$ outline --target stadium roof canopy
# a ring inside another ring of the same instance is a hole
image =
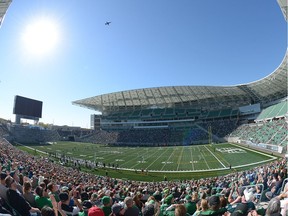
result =
[[[0,28],[2,24],[6,13],[10,4],[11,4],[12,0],[0,0]]]
[[[266,103],[287,97],[287,71],[288,51],[287,49],[284,59],[278,68],[268,76],[260,80],[251,83],[232,86],[174,86],[166,87],[148,88],[124,91],[101,95],[71,102],[75,105],[78,105],[87,108],[106,113],[122,110],[128,110],[152,108],[183,107],[191,107],[204,109],[223,108],[230,108],[257,103]]]
[[[280,7],[286,21],[288,21],[288,4],[287,0],[277,0],[278,3]]]

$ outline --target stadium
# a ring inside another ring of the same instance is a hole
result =
[[[198,194],[194,201],[199,201],[200,194],[206,193],[210,198],[217,194],[222,197],[228,192],[230,207],[236,203],[237,193],[233,185],[246,190],[245,203],[252,203],[258,215],[265,215],[265,211],[269,211],[269,201],[276,197],[280,200],[287,200],[287,167],[288,117],[287,76],[288,48],[282,61],[277,68],[264,78],[249,83],[226,86],[171,86],[137,89],[110,93],[73,101],[72,105],[79,106],[97,113],[91,115],[91,129],[53,125],[45,126],[37,124],[42,115],[42,102],[20,96],[15,97],[13,114],[17,115],[15,123],[2,119],[0,123],[1,147],[1,170],[5,179],[15,172],[30,179],[45,179],[58,185],[60,194],[66,188],[73,192],[75,187],[80,192],[87,193],[91,197],[92,193],[97,193],[99,208],[103,203],[103,197],[111,196],[114,202],[123,201],[127,198],[141,194],[140,199],[144,203],[148,200],[148,194],[157,198],[156,194],[164,198],[173,195],[177,204],[184,204],[186,195]],[[0,26],[12,1],[0,1]],[[277,0],[287,23],[287,1]],[[7,207],[17,215],[19,208],[7,200]],[[70,215],[58,206],[51,203],[51,207],[62,215]],[[21,124],[21,119],[30,119],[35,121],[34,125]],[[283,201],[281,211],[287,215],[288,204]],[[156,214],[156,209],[153,215],[166,215],[161,210]],[[273,182],[277,182],[277,190],[272,189]],[[81,210],[83,203],[76,206]],[[236,209],[235,204],[230,213]],[[251,196],[247,198],[248,190]],[[5,199],[1,192],[0,197]],[[216,215],[222,215],[219,211]]]

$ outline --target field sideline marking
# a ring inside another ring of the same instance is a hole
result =
[[[216,157],[216,155],[212,152],[211,151],[211,150],[207,148],[207,146],[204,147],[210,152],[211,155],[212,153],[212,157],[213,155],[215,159],[225,168],[227,167]]]

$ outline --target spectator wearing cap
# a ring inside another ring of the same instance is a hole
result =
[[[7,176],[5,179],[6,186],[8,187],[7,195],[7,199],[10,205],[16,210],[23,216],[30,216],[30,212],[33,213],[40,213],[40,210],[37,208],[31,207],[29,203],[24,199],[22,195],[20,195],[17,191],[17,186],[15,181],[11,176]]]
[[[169,195],[164,198],[164,205],[163,203],[160,207],[160,211],[159,216],[163,216],[165,211],[167,214],[166,210],[167,208],[171,206],[171,204],[175,203],[174,202],[174,198],[172,194]],[[174,213],[174,208],[173,211]]]
[[[225,208],[220,208],[220,200],[219,196],[215,195],[208,198],[208,210],[204,211],[201,211],[199,215],[202,216],[208,216],[206,215],[213,216],[221,216],[228,210]]]
[[[124,202],[126,206],[125,213],[124,215],[127,216],[138,216],[140,212],[137,206],[135,206],[133,201],[132,197],[125,197]]]
[[[100,208],[96,206],[93,207],[88,210],[88,216],[105,216],[103,210]]]
[[[47,197],[43,196],[43,188],[41,186],[37,186],[35,190],[35,195],[36,193],[35,200],[36,204],[39,209],[41,210],[44,206],[48,206],[52,208],[53,208],[53,206],[51,200]]]
[[[82,216],[88,216],[88,212],[90,208],[92,208],[93,205],[92,204],[89,200],[86,200],[82,202],[82,209],[84,210],[77,215]]]
[[[109,216],[111,214],[112,210],[111,208],[112,204],[112,199],[108,196],[103,196],[102,198],[102,202],[103,206],[101,208],[103,211],[105,215],[105,216]]]
[[[248,212],[248,206],[245,204],[239,203],[241,204],[238,204],[232,213],[231,216],[246,216]]]
[[[70,201],[70,197],[68,193],[67,192],[63,192],[59,194],[59,198],[61,203],[60,204],[61,210],[64,211],[65,214],[72,215],[78,215],[78,214],[82,209],[82,207],[77,198],[77,196],[76,191],[73,191],[73,199],[76,206],[71,206],[69,205]]]
[[[117,216],[124,216],[125,211],[124,204],[118,203],[114,203],[116,204],[112,205],[112,214],[110,215]]]
[[[7,200],[7,195],[6,195],[8,188],[7,188],[5,183],[5,179],[7,176],[7,174],[6,173],[2,171],[1,174],[0,189],[0,197],[2,197],[6,202]]]
[[[89,200],[89,194],[85,191],[84,191],[80,193],[80,198],[82,202],[86,200]]]
[[[153,195],[153,196],[158,203],[162,200],[162,194],[157,190]]]
[[[196,202],[194,201],[192,201],[192,197],[190,195],[186,195],[185,200],[185,202],[184,207],[185,207],[188,214],[193,215],[196,210]]]
[[[244,191],[244,195],[242,195],[241,203],[244,204],[246,204],[248,208],[248,211],[255,210],[256,208],[254,203],[253,202],[254,197],[252,191],[253,190],[248,190],[247,187]]]

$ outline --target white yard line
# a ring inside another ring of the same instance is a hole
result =
[[[192,164],[191,162],[192,166],[192,170],[194,170],[195,169],[194,164],[194,162],[192,150],[193,148],[191,146],[190,150],[191,154],[191,158]]]
[[[125,162],[121,164],[121,166],[125,165],[127,162],[129,165],[129,162],[134,160],[134,158],[129,159],[131,160],[125,160]],[[133,149],[127,149],[127,152],[125,148],[125,152],[123,154],[125,155],[129,155],[129,151],[133,151]],[[119,157],[121,160],[123,157],[122,158]],[[106,156],[105,153],[104,156]],[[133,168],[132,166],[131,169]],[[122,153],[121,155],[122,157]],[[109,154],[108,155],[109,157]],[[138,158],[138,155],[137,156]]]
[[[200,153],[202,156],[208,168],[209,170],[210,168],[206,160],[204,154],[203,156],[202,150]]]
[[[148,167],[145,168],[147,169],[159,159],[169,148],[166,149],[166,150],[162,152],[163,153],[158,156],[160,157],[158,157],[151,163],[150,164]],[[155,153],[157,153],[156,151]]]
[[[177,165],[178,163],[177,168],[177,172],[179,169],[179,168],[182,156],[183,155],[184,147],[182,147],[182,150],[178,158]]]
[[[166,162],[169,161],[170,161],[170,159],[174,153],[176,149],[177,148],[173,148],[173,150],[169,157],[166,161]],[[164,163],[164,164],[160,171],[163,171],[163,169],[166,165],[168,163]]]
[[[205,145],[205,147],[210,153],[211,154],[212,154],[215,159],[225,168],[226,167],[216,156],[213,152],[212,153],[210,149],[208,149]]]

